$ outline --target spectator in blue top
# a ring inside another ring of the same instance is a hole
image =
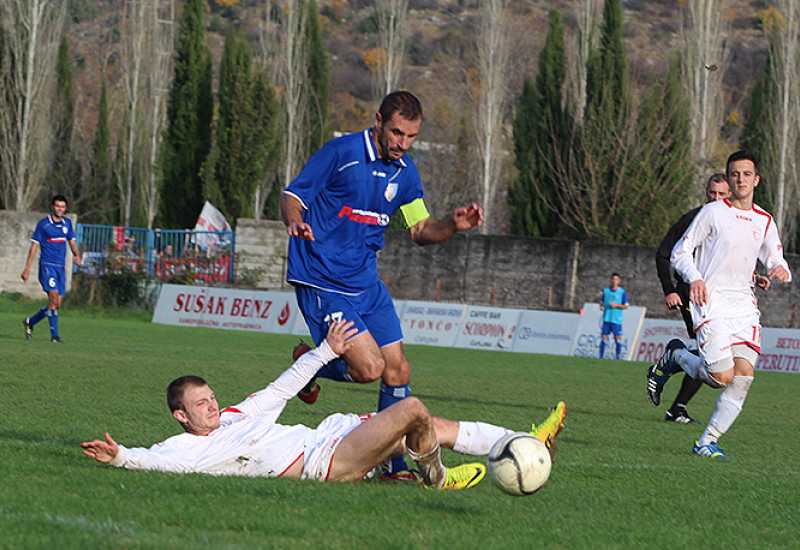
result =
[[[601,333],[601,342],[599,348],[599,355],[600,359],[604,358],[606,346],[608,342],[608,335],[613,333],[616,345],[615,348],[615,355],[616,359],[620,359],[621,351],[622,325],[623,321],[623,311],[628,308],[628,299],[626,291],[621,285],[621,276],[617,273],[612,273],[610,280],[610,286],[602,290],[601,307],[603,311],[603,323]]]
[[[40,285],[48,297],[48,305],[23,321],[25,338],[29,340],[32,336],[33,328],[38,322],[47,317],[50,325],[51,342],[61,343],[58,327],[58,313],[65,290],[66,280],[65,265],[67,244],[71,249],[76,265],[80,265],[80,257],[71,220],[65,217],[68,202],[63,195],[57,195],[52,198],[50,207],[51,213],[37,223],[21,278],[24,282],[28,281],[33,260],[38,249],[40,251],[38,277]]]
[[[410,365],[403,351],[401,325],[389,293],[378,275],[377,254],[384,244],[384,233],[392,215],[399,211],[413,241],[421,245],[444,242],[457,232],[470,230],[483,222],[483,209],[475,203],[456,209],[448,219],[434,220],[426,210],[420,176],[413,161],[406,155],[419,134],[423,120],[422,105],[410,92],[399,91],[385,96],[375,117],[375,126],[330,141],[314,154],[282,195],[281,212],[289,237],[287,280],[294,286],[298,303],[315,343],[320,345],[332,321],[352,320],[358,330],[353,346],[343,357],[330,362],[318,372],[318,376],[339,381],[365,383],[380,379],[378,411],[382,410],[410,395]],[[392,460],[389,476],[393,479],[413,479],[400,456]],[[313,379],[297,396],[307,403],[316,401],[320,387]],[[310,348],[303,344],[296,346],[293,355],[295,359]]]

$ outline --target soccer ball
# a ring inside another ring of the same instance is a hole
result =
[[[496,485],[506,493],[519,496],[532,494],[542,487],[549,478],[552,464],[550,454],[544,443],[528,433],[517,432],[508,434],[497,441],[491,448],[488,456],[489,470]]]

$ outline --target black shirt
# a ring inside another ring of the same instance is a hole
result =
[[[679,286],[688,295],[688,284],[676,273],[677,284],[673,282],[673,271],[671,267],[670,259],[672,250],[677,242],[684,234],[702,207],[702,205],[686,213],[670,228],[660,244],[657,250],[655,258],[658,276],[665,296],[674,292],[679,292]]]

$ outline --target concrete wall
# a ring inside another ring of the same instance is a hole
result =
[[[413,243],[405,232],[386,232],[386,245],[379,258],[379,267],[384,280],[395,298],[469,303],[535,309],[577,310],[586,302],[597,301],[612,272],[620,272],[632,303],[648,307],[648,317],[678,318],[677,314],[666,311],[655,268],[654,249],[636,246],[557,240],[538,240],[507,236],[457,235],[445,244],[421,247]],[[285,288],[286,242],[285,229],[280,222],[239,219],[237,223],[237,248],[242,254],[239,268],[264,270],[256,286],[262,288]],[[800,327],[800,281],[790,285],[775,285],[768,293],[758,292],[763,324],[775,327]],[[788,256],[788,260],[795,276],[800,278],[800,256]]]
[[[45,213],[0,210],[0,292],[19,292],[32,297],[43,297],[44,295],[38,280],[38,254],[33,263],[30,276],[27,284],[22,282],[20,275],[24,267],[31,241],[31,237],[38,221],[48,214]],[[67,251],[67,289],[71,287],[72,263],[72,253]],[[74,225],[78,222],[76,215],[70,215]]]

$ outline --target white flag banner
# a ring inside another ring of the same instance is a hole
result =
[[[227,239],[221,239],[220,236],[202,232],[218,232],[222,231],[231,232],[231,227],[222,213],[215,207],[210,202],[206,201],[194,228],[194,232],[201,232],[195,235],[195,244],[204,250],[211,246],[223,246],[227,243]]]

